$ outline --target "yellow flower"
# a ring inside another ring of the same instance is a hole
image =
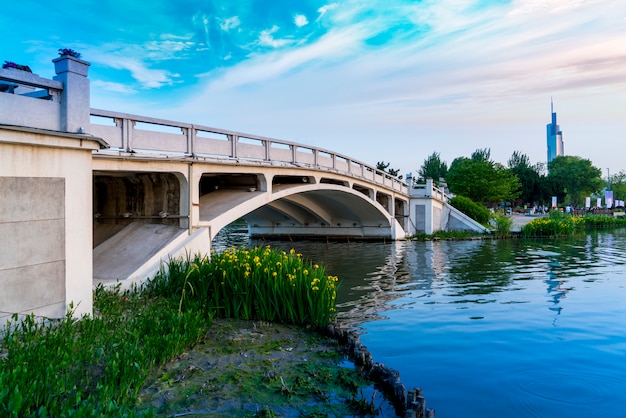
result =
[[[277,275],[277,272],[273,272],[272,275],[274,277],[278,276]]]
[[[319,289],[319,287],[315,286],[313,287],[312,288],[313,291],[318,291]]]
[[[318,264],[314,264],[313,268],[315,269],[319,269],[319,265]]]

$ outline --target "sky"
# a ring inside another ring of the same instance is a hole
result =
[[[320,0],[99,0],[22,0],[3,5],[0,21],[2,40],[0,59],[30,66],[36,74],[50,79],[54,74],[52,62],[59,48],[73,48],[90,64],[91,107],[191,123],[297,142],[337,152],[370,165],[384,160],[403,174],[416,173],[427,157],[436,151],[448,165],[457,157],[469,157],[474,150],[489,148],[492,160],[505,165],[515,150],[527,155],[533,164],[546,161],[546,126],[550,121],[551,99],[565,140],[565,154],[589,159],[605,176],[626,169],[626,2],[621,0]]]

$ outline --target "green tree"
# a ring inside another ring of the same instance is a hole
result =
[[[516,203],[529,204],[537,203],[542,201],[542,179],[540,174],[541,166],[532,166],[528,156],[518,151],[514,151],[511,157],[508,161],[508,167],[511,172],[516,175],[519,180],[521,186],[519,202]]]
[[[521,186],[517,176],[501,164],[490,161],[490,149],[479,149],[474,152],[471,158],[463,157],[456,158],[449,167],[447,180],[450,192],[467,197],[476,202],[480,202],[488,206],[496,207],[501,201],[509,201],[518,197]]]
[[[613,190],[615,199],[626,200],[626,172],[622,170],[618,173],[610,176],[609,181],[610,190]]]
[[[553,182],[554,192],[564,196],[563,200],[559,200],[569,205],[580,206],[584,203],[585,197],[593,194],[601,190],[605,184],[601,177],[601,170],[593,166],[590,160],[575,156],[558,156],[548,164],[548,168],[549,172],[548,177]]]
[[[392,176],[397,177],[402,180],[402,176],[398,176],[400,170],[398,169],[394,169],[388,168],[390,165],[390,163],[386,163],[383,161],[377,162],[376,169],[387,173],[391,175]]]
[[[436,152],[434,152],[425,159],[423,163],[418,172],[418,182],[425,182],[426,178],[431,178],[435,180],[439,180],[441,178],[447,178],[448,168],[446,162],[441,161],[440,154]]]

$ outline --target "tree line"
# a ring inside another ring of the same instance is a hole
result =
[[[456,157],[449,166],[441,158],[439,152],[434,152],[425,159],[413,181],[422,184],[428,178],[446,183],[450,192],[473,200],[486,206],[495,208],[506,201],[515,207],[527,205],[532,206],[551,206],[552,197],[556,195],[559,205],[569,205],[575,207],[584,207],[586,197],[598,198],[602,196],[605,189],[613,190],[615,199],[623,200],[626,195],[626,172],[622,171],[610,177],[608,183],[602,179],[602,170],[593,166],[590,160],[575,156],[558,156],[548,164],[542,163],[532,164],[528,156],[519,151],[513,153],[506,166],[491,159],[490,148],[476,149],[469,157]],[[383,172],[390,165],[382,162]]]

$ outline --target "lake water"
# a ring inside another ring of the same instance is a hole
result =
[[[626,230],[616,230],[557,240],[501,240],[371,243],[267,242],[274,247],[294,248],[308,258],[325,264],[329,273],[340,277],[342,284],[338,296],[340,321],[347,323],[361,334],[361,341],[372,353],[375,360],[398,370],[406,388],[422,387],[429,408],[435,408],[437,417],[626,417]],[[248,241],[240,237],[228,243],[243,244]]]

